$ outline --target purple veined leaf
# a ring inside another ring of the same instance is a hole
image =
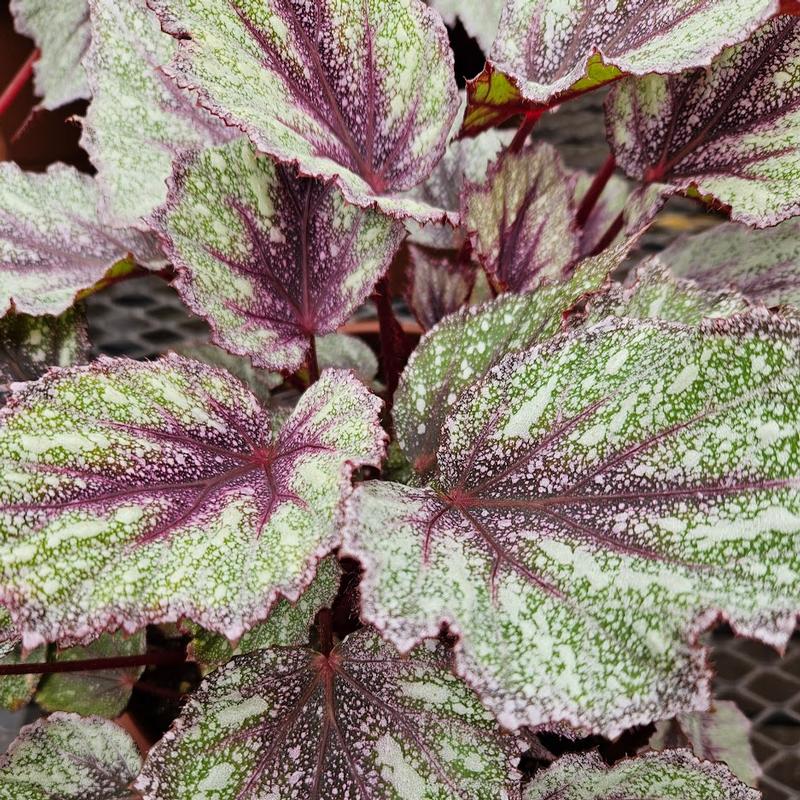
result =
[[[377,207],[396,218],[413,218],[420,222],[446,219],[442,212],[400,195],[425,180],[441,157],[460,104],[447,33],[438,14],[418,0],[369,0],[361,2],[274,0],[256,4],[237,1],[222,4],[213,0],[149,0],[165,28],[180,40],[178,50],[167,72],[214,114],[245,131],[258,149],[285,163],[296,164],[303,175],[335,181],[348,201],[363,207]]]
[[[343,553],[362,561],[362,617],[404,651],[446,623],[457,635],[456,668],[507,728],[565,723],[613,738],[628,727],[709,707],[711,677],[699,635],[723,616],[738,633],[783,648],[791,635],[800,609],[800,404],[800,323],[760,312],[690,327],[653,320],[612,319],[507,357],[459,398],[446,415],[436,470],[427,488],[372,481],[360,485],[348,502]]]
[[[240,655],[273,647],[305,647],[309,645],[310,629],[318,612],[323,608],[331,607],[338,593],[342,573],[335,556],[329,556],[319,562],[313,581],[303,592],[294,604],[284,599],[278,602],[266,620],[245,633],[234,647],[225,637],[202,629],[193,623],[186,625],[193,637],[188,648],[188,655],[205,669],[212,669],[222,665],[235,655]]]
[[[88,99],[90,95],[85,73],[81,66],[81,61],[90,41],[89,11],[87,0],[60,0],[54,3],[49,0],[11,0],[9,7],[14,19],[15,28],[21,34],[33,39],[40,51],[40,56],[34,67],[34,83],[36,95],[42,98],[41,108],[54,109],[78,99]]]
[[[583,258],[588,257],[601,242],[603,237],[619,215],[627,211],[630,222],[636,225],[636,221],[631,218],[631,188],[626,180],[616,175],[612,175],[586,222],[580,232],[579,254]],[[571,170],[574,177],[574,207],[578,209],[592,182],[594,175],[582,170]],[[626,234],[621,230],[611,245],[619,242]]]
[[[693,193],[719,205],[730,207],[732,219],[757,227],[767,227],[800,213],[800,202],[796,190],[796,178],[800,163],[797,141],[800,84],[795,76],[800,66],[800,18],[783,16],[771,20],[742,44],[725,50],[709,67],[673,76],[654,75],[621,81],[612,91],[606,102],[609,139],[621,168],[638,180],[663,182],[674,192]]]
[[[0,757],[0,800],[134,800],[137,796],[131,786],[141,767],[141,759],[133,741],[127,732],[112,722],[96,717],[82,718],[74,714],[57,713],[23,728],[4,756]]]
[[[140,265],[150,268],[161,268],[165,263],[163,254],[151,236],[131,229],[113,230],[99,221],[96,210],[98,195],[95,180],[63,165],[53,165],[43,174],[26,173],[13,163],[0,163],[0,315],[13,307],[16,311],[33,315],[60,314],[72,304],[78,294],[100,281],[113,267],[134,257]]]
[[[732,701],[716,701],[710,710],[679,716],[671,720],[659,722],[648,744],[649,748],[659,751],[676,748],[690,748],[697,757],[705,761],[724,762],[739,779],[750,786],[756,786],[762,771],[749,742],[751,723]]]
[[[800,306],[800,220],[790,219],[772,228],[754,231],[742,225],[732,223],[719,225],[703,233],[677,240],[658,255],[658,259],[676,274],[693,280],[707,290],[720,290],[727,287],[740,292],[752,300],[762,302],[769,307],[787,305]]]
[[[88,0],[91,24],[91,43],[83,60],[92,98],[83,126],[82,144],[97,168],[103,218],[117,226],[146,228],[142,220],[164,201],[173,157],[182,149],[203,147],[232,139],[234,133],[179,92],[159,69],[170,60],[176,48],[174,40],[160,30],[158,22],[147,9],[146,0]]]
[[[435,469],[444,419],[462,391],[484,376],[509,353],[519,352],[560,332],[563,314],[588,293],[598,290],[612,271],[622,263],[630,248],[624,245],[583,263],[570,279],[560,284],[543,284],[534,292],[524,295],[506,294],[482,306],[466,308],[446,318],[427,333],[413,353],[401,378],[395,400],[393,415],[398,441],[410,463],[421,477],[430,476]]]
[[[278,648],[236,657],[209,676],[191,698],[175,725],[151,751],[136,785],[147,800],[185,800],[213,788],[215,800],[235,800],[239,798],[358,798],[362,800],[514,800],[520,797],[515,739],[502,733],[471,690],[450,671],[449,653],[442,645],[430,640],[405,658],[367,628],[352,634],[328,656],[303,648]]]
[[[529,291],[544,279],[561,280],[578,258],[579,236],[574,223],[575,209],[573,204],[574,186],[558,153],[550,144],[538,142],[517,153],[508,150],[490,167],[484,181],[467,185],[462,194],[462,224],[467,231],[476,256],[497,288],[520,293]]]
[[[43,660],[45,653],[45,648],[38,648],[24,656],[21,649],[21,638],[8,613],[4,608],[0,607],[0,664],[16,664],[25,661],[37,662]],[[28,704],[32,699],[39,681],[39,675],[0,676],[0,709],[16,711]]]
[[[65,367],[88,362],[90,354],[90,344],[83,309],[71,308],[59,316],[33,316],[11,313],[0,319],[0,406],[8,393],[12,383],[36,380],[52,366]]]
[[[320,369],[335,368],[352,370],[368,387],[376,379],[379,369],[378,359],[368,344],[358,337],[339,333],[333,333],[316,338],[316,347],[317,357]]]
[[[295,601],[314,577],[317,562],[341,542],[340,505],[354,468],[381,463],[385,436],[378,423],[379,402],[352,373],[329,370],[305,393],[279,432],[272,431],[270,415],[243,385],[224,372],[173,356],[149,364],[104,358],[87,367],[55,371],[14,395],[0,414],[0,584],[3,599],[29,648],[47,640],[79,645],[120,626],[131,633],[147,624],[186,618],[234,640],[267,616],[280,596]]]
[[[428,4],[437,10],[442,16],[446,24],[453,27],[458,19],[468,34],[477,41],[484,53],[488,53],[496,36],[504,0],[428,0]]]
[[[165,248],[179,274],[175,284],[187,305],[211,324],[215,342],[233,353],[250,356],[255,366],[276,370],[294,371],[304,362],[312,336],[335,332],[359,306],[388,267],[404,236],[404,226],[378,211],[359,208],[348,203],[333,183],[296,177],[290,169],[256,153],[249,141],[242,139],[179,158],[166,204],[153,215],[153,224],[164,238]]]
[[[525,791],[523,800],[616,800],[621,797],[630,800],[723,800],[760,800],[761,793],[742,784],[724,765],[701,761],[685,750],[673,750],[662,753],[650,753],[633,758],[626,758],[610,768],[597,753],[565,755],[546,770],[536,775]]]
[[[77,713],[83,716],[95,715],[111,719],[122,713],[131,697],[133,687],[145,668],[136,666],[83,672],[55,673],[43,677],[36,692],[36,703],[47,712],[60,711]],[[146,652],[145,631],[140,631],[130,636],[121,633],[103,634],[85,647],[72,647],[56,653],[53,660],[63,662],[140,655]]]

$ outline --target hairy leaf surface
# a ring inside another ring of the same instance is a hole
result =
[[[249,141],[239,140],[180,159],[167,204],[156,213],[154,222],[166,239],[166,249],[180,275],[175,284],[187,305],[211,323],[214,341],[234,353],[250,356],[256,366],[277,370],[295,371],[303,362],[312,336],[334,332],[358,307],[388,267],[404,235],[403,225],[376,211],[349,205],[333,184],[295,176],[293,171],[265,157],[258,157]]]
[[[428,4],[439,12],[448,26],[454,26],[459,19],[467,33],[477,41],[484,53],[488,53],[496,36],[504,3],[504,0],[428,0]]]
[[[681,715],[671,720],[659,722],[647,746],[655,750],[663,750],[675,748],[691,748],[697,757],[705,761],[724,762],[739,779],[751,786],[755,787],[762,772],[749,741],[751,723],[732,701],[715,701],[714,706],[707,711]]]
[[[456,666],[506,727],[563,722],[612,737],[627,727],[708,706],[710,680],[698,635],[722,613],[737,631],[780,647],[789,639],[800,607],[800,408],[800,324],[761,313],[689,327],[657,321],[609,320],[508,357],[457,399],[447,414],[437,460],[439,469],[426,489],[372,481],[360,486],[349,502],[345,552],[364,563],[363,615],[404,651],[447,622],[460,637]]]
[[[88,0],[60,0],[56,3],[46,0],[11,0],[9,5],[17,32],[33,39],[40,51],[40,56],[34,67],[34,81],[35,93],[42,98],[41,106],[46,109],[54,109],[78,99],[88,99],[90,94],[85,73],[80,63],[89,45],[90,35]]]
[[[238,381],[218,370],[174,356],[152,363],[104,359],[88,367],[54,372],[14,396],[0,414],[0,554],[4,598],[29,648],[43,641],[82,643],[121,623],[131,632],[148,623],[186,618],[233,639],[266,617],[280,594],[295,601],[313,577],[317,560],[339,544],[339,505],[355,466],[380,464],[384,436],[377,423],[378,400],[350,373],[329,370],[302,398],[278,434],[273,434],[270,416]]]
[[[573,183],[568,177],[558,152],[548,143],[536,143],[517,153],[507,151],[489,170],[484,180],[477,184],[468,184],[462,196],[462,223],[467,230],[476,255],[492,280],[499,288],[519,293],[529,291],[544,278],[559,280],[578,257],[579,236],[574,224]]]
[[[195,93],[201,105],[247,133],[259,150],[283,162],[297,164],[302,174],[336,181],[347,200],[363,207],[378,206],[391,216],[423,220],[443,219],[441,212],[396,194],[415,186],[428,176],[441,157],[459,102],[447,32],[438,15],[418,0],[366,0],[362,2],[283,0],[218,2],[211,0],[158,0],[151,3],[168,31],[180,39],[179,49],[168,71],[180,85]]]
[[[655,75],[621,81],[607,99],[608,133],[619,164],[635,179],[667,183],[674,191],[695,193],[731,208],[732,219],[759,227],[771,226],[800,212],[800,201],[796,190],[800,166],[800,18],[781,16],[767,23],[744,43],[726,50],[708,67],[673,76]]]
[[[328,656],[301,648],[274,649],[237,657],[211,675],[192,697],[177,723],[151,752],[137,785],[147,800],[183,800],[213,786],[216,800],[232,800],[245,797],[306,798],[358,798],[362,800],[490,800],[519,798],[518,777],[513,767],[514,741],[503,734],[472,692],[449,671],[448,652],[432,641],[403,658],[372,631],[363,630],[350,636]]]
[[[223,141],[233,135],[217,119],[198,109],[191,99],[181,95],[158,69],[169,61],[176,47],[175,42],[160,30],[158,22],[148,10],[146,0],[88,0],[91,17],[91,43],[84,61],[93,98],[84,121],[81,143],[98,169],[104,216],[115,224],[125,226],[142,225],[141,220],[164,201],[173,156],[181,149],[206,146]]]
[[[699,761],[687,751],[676,750],[663,753],[654,753],[624,760],[612,767],[605,764],[597,753],[566,755],[545,771],[537,775],[525,791],[524,800],[549,800],[556,797],[560,800],[649,800],[654,797],[660,800],[759,800],[760,793],[741,784],[725,766]]]
[[[131,229],[113,230],[99,222],[97,214],[98,191],[94,180],[65,165],[53,165],[43,174],[26,173],[13,163],[0,163],[0,314],[4,314],[12,307],[17,311],[35,315],[60,314],[70,306],[79,292],[96,284],[115,264],[135,257],[138,262],[147,267],[163,266],[163,255],[150,236]]]
[[[4,756],[0,757],[0,800],[125,800],[134,800],[135,794],[130,787],[140,768],[141,762],[136,746],[128,734],[119,726],[100,718],[82,718],[73,714],[56,713],[25,727]]]

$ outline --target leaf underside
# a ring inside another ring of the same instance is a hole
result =
[[[504,0],[428,0],[428,4],[439,12],[448,26],[455,26],[456,20],[460,20],[468,34],[477,41],[484,53],[488,53],[496,36]]]
[[[513,767],[514,747],[512,738],[504,736],[471,691],[449,671],[448,652],[432,641],[403,658],[372,631],[363,630],[349,636],[329,657],[300,648],[273,649],[236,657],[211,675],[192,697],[177,723],[151,752],[137,785],[146,800],[183,800],[213,789],[215,800],[231,800],[258,797],[359,800],[490,800],[519,798],[518,776]]]
[[[563,722],[613,737],[627,727],[703,707],[709,701],[709,675],[696,637],[722,613],[738,632],[780,647],[788,640],[800,606],[800,450],[797,394],[800,383],[800,325],[762,312],[690,328],[664,322],[613,319],[506,358],[448,408],[431,484],[421,489],[377,481],[360,485],[348,504],[345,552],[364,563],[363,615],[403,651],[447,622],[459,636],[456,666],[508,728]]]
[[[121,624],[131,632],[151,622],[173,621],[185,617],[233,639],[266,617],[280,594],[294,601],[313,578],[316,561],[339,544],[338,508],[354,467],[380,464],[384,436],[376,420],[380,404],[351,373],[330,370],[304,395],[278,434],[272,431],[270,416],[241,384],[226,373],[173,356],[148,364],[105,358],[88,367],[54,372],[12,397],[0,418],[0,556],[4,600],[30,648],[44,641],[81,644]]]

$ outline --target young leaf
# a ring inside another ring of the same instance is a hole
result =
[[[104,217],[119,226],[142,226],[141,220],[164,201],[173,156],[181,149],[204,146],[224,141],[233,135],[218,120],[196,108],[193,102],[179,93],[158,68],[169,61],[176,47],[175,42],[160,30],[158,22],[148,10],[146,0],[88,0],[91,18],[91,43],[83,62],[93,98],[84,121],[81,143],[98,169]]]
[[[513,739],[502,734],[470,689],[450,672],[447,650],[431,641],[404,658],[370,630],[354,632],[328,656],[305,649],[274,649],[237,657],[211,675],[192,697],[176,724],[152,750],[137,784],[147,800],[185,800],[213,787],[215,800],[243,798],[358,798],[362,800],[490,800],[519,798]]]
[[[165,29],[180,39],[179,49],[167,72],[197,97],[201,105],[247,133],[257,148],[283,162],[297,164],[302,174],[336,181],[347,200],[365,208],[377,205],[391,216],[428,221],[443,219],[442,212],[396,194],[412,188],[428,176],[444,152],[447,136],[460,104],[453,72],[453,59],[444,25],[438,15],[418,0],[366,0],[362,2],[271,0],[256,4],[236,0],[222,4],[214,0],[150,0]]]
[[[762,771],[749,743],[751,723],[732,701],[715,701],[714,706],[708,711],[682,715],[670,720],[659,722],[648,744],[651,749],[659,751],[678,747],[691,749],[697,756],[705,761],[724,762],[739,779],[751,786],[756,786]]]
[[[164,266],[164,257],[152,237],[131,229],[113,230],[101,224],[96,213],[98,191],[94,180],[65,165],[53,165],[43,174],[27,173],[11,162],[0,163],[0,316],[10,309],[34,315],[59,314],[70,306],[79,292],[94,285],[115,265],[134,258],[146,268]]]
[[[613,800],[620,798],[635,800],[651,798],[661,800],[760,800],[760,793],[743,785],[722,765],[699,761],[687,751],[676,750],[663,753],[651,753],[621,761],[611,768],[595,753],[566,755],[545,771],[537,775],[525,791],[524,800]]]
[[[194,636],[189,646],[189,656],[203,665],[209,667],[218,667],[234,656],[276,646],[287,647],[303,647],[308,645],[310,628],[319,610],[332,605],[338,592],[341,576],[341,570],[335,557],[329,556],[318,563],[314,579],[294,604],[284,599],[278,602],[265,622],[260,623],[242,636],[235,648],[223,636],[204,630],[193,624],[187,625]]]
[[[504,0],[428,0],[428,4],[439,12],[448,26],[454,26],[457,19],[461,21],[467,33],[477,41],[484,53],[488,53],[496,36]]]
[[[165,247],[178,272],[177,287],[188,306],[211,323],[214,340],[230,352],[250,356],[255,366],[276,370],[295,371],[305,360],[311,336],[334,332],[359,306],[389,265],[404,235],[403,225],[374,210],[365,210],[348,204],[333,184],[295,176],[293,171],[265,157],[258,157],[248,140],[240,140],[180,158],[166,205],[156,212],[153,222],[165,238]]]
[[[4,756],[0,757],[0,800],[132,800],[135,796],[130,787],[140,768],[141,761],[134,742],[121,727],[100,718],[82,718],[73,714],[56,713],[25,727]]]
[[[327,371],[302,398],[279,433],[273,434],[269,415],[237,380],[211,367],[172,356],[153,363],[103,359],[88,367],[53,372],[14,395],[0,414],[0,556],[3,598],[21,630],[27,648],[47,640],[81,644],[121,624],[130,632],[152,622],[175,621],[183,616],[234,640],[267,615],[280,594],[295,601],[313,578],[316,562],[340,543],[339,506],[356,466],[380,464],[384,436],[376,420],[380,403],[351,373]]]
[[[34,67],[34,83],[36,95],[42,98],[41,106],[46,109],[54,109],[78,99],[88,99],[90,95],[85,73],[81,66],[81,62],[90,40],[88,0],[60,0],[56,3],[45,0],[11,0],[9,7],[14,19],[15,28],[21,34],[33,39],[40,51],[40,56]]]
[[[731,208],[732,219],[759,227],[771,226],[800,212],[796,183],[800,162],[800,152],[797,145],[800,92],[800,18],[781,16],[770,21],[742,44],[726,50],[707,67],[675,76],[649,75],[645,78],[624,80],[613,89],[607,101],[608,131],[618,163],[635,179],[666,183],[674,193],[692,191]]]
[[[507,151],[490,169],[481,184],[467,184],[462,195],[462,223],[467,230],[476,255],[497,287],[519,293],[530,291],[544,278],[560,280],[577,258],[579,237],[574,224],[573,185],[556,150],[549,144],[537,143],[518,153]]]
[[[121,667],[123,668],[49,674],[43,678],[36,693],[36,703],[47,711],[70,711],[84,716],[95,715],[110,718],[118,716],[126,707],[131,695],[133,686],[143,672],[144,667]],[[84,647],[69,648],[57,654],[55,660],[63,662],[124,656],[143,655],[146,650],[145,632],[141,631],[131,636],[119,633],[102,635],[95,641]]]
[[[344,553],[360,560],[366,569],[361,587],[364,618],[405,651],[446,621],[461,638],[456,654],[458,670],[508,728],[563,721],[613,738],[627,727],[708,706],[710,677],[698,636],[722,614],[738,632],[780,647],[788,641],[800,608],[800,420],[796,398],[800,385],[800,324],[761,313],[687,327],[658,321],[614,320],[562,336],[505,359],[456,401],[445,420],[435,476],[427,489],[373,481],[361,485],[348,503]]]
[[[41,661],[44,657],[44,648],[39,648],[30,653],[26,657],[22,657],[20,636],[9,615],[5,609],[0,606],[0,664],[16,664],[26,661]],[[0,709],[15,711],[25,706],[32,698],[39,680],[39,675],[0,676]]]
[[[731,287],[753,300],[762,302],[769,307],[784,305],[800,306],[800,220],[790,219],[773,228],[757,231],[732,223],[717,226],[703,233],[677,240],[658,255],[658,260],[678,275],[694,280],[701,286],[709,290]]]
[[[397,436],[403,451],[417,472],[424,476],[430,474],[435,467],[443,420],[462,391],[488,373],[490,369],[507,355],[525,349],[554,335],[560,330],[563,313],[587,293],[598,289],[612,270],[624,260],[627,248],[612,251],[579,267],[569,280],[561,284],[545,284],[535,292],[523,296],[508,294],[482,306],[465,309],[444,319],[424,337],[412,355],[401,378],[394,404],[394,419]]]

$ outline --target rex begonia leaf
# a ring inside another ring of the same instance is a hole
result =
[[[626,79],[615,86],[607,100],[608,132],[617,160],[627,173],[638,180],[663,182],[675,192],[691,191],[731,208],[732,219],[759,227],[771,226],[800,212],[797,182],[800,166],[800,19],[781,15],[763,26],[744,43],[725,50],[708,67],[673,76],[655,75]]]
[[[98,169],[104,217],[119,226],[142,225],[141,220],[164,201],[173,156],[182,149],[205,146],[224,141],[232,135],[219,120],[197,108],[191,99],[180,94],[159,68],[169,61],[176,47],[174,40],[163,32],[144,0],[88,0],[91,20],[91,42],[84,61],[92,98],[83,126],[82,144]]]
[[[677,748],[690,748],[697,757],[707,761],[724,762],[739,779],[751,786],[755,787],[762,772],[749,741],[751,723],[732,701],[715,701],[714,706],[707,711],[681,715],[673,719],[659,722],[648,744],[651,749],[658,750]]]
[[[17,32],[33,39],[40,51],[40,55],[34,66],[34,84],[36,94],[42,98],[41,106],[46,109],[54,109],[78,99],[88,99],[90,95],[85,73],[80,63],[89,45],[90,34],[88,0],[11,0],[9,5]]]
[[[179,48],[167,72],[207,109],[246,132],[258,149],[285,163],[297,164],[302,174],[335,181],[349,201],[364,207],[378,206],[392,216],[428,221],[445,218],[440,211],[397,194],[418,184],[428,176],[444,152],[447,137],[459,107],[459,96],[453,73],[453,59],[444,25],[437,13],[418,0],[359,0],[306,2],[302,0],[267,0],[257,3],[234,0],[225,4],[212,0],[150,0],[165,29],[180,40]]]
[[[9,313],[0,320],[0,405],[8,393],[12,383],[36,380],[52,366],[67,367],[88,361],[90,348],[84,313],[73,307],[59,316],[32,316],[25,314]]]
[[[23,728],[4,756],[0,756],[0,800],[134,800],[137,796],[131,786],[141,766],[141,760],[133,740],[120,726],[100,718],[83,718],[73,714],[57,713]]]
[[[205,666],[215,667],[223,664],[233,656],[275,646],[288,647],[303,647],[309,644],[309,631],[317,614],[321,609],[332,605],[338,593],[341,576],[341,570],[335,557],[330,555],[319,563],[313,580],[294,604],[283,598],[278,602],[266,620],[245,633],[234,648],[225,637],[202,629],[192,624],[188,627],[194,636],[188,648],[190,657]]]
[[[377,376],[379,369],[378,361],[374,352],[366,342],[355,336],[339,333],[333,333],[316,338],[316,347],[319,369],[334,368],[350,369],[368,386]]]
[[[504,0],[428,0],[428,4],[437,10],[442,16],[447,25],[454,26],[459,19],[467,33],[477,41],[484,53],[488,53],[496,36],[504,3]]]
[[[238,800],[242,798],[334,798],[366,800],[512,800],[519,797],[519,777],[514,768],[514,740],[502,733],[471,690],[450,672],[447,649],[430,641],[405,658],[369,629],[352,634],[328,656],[303,648],[279,648],[238,656],[212,674],[193,695],[175,725],[151,751],[137,784],[147,800],[183,800],[213,790],[215,800]]]
[[[587,257],[592,253],[619,214],[628,211],[627,217],[635,227],[637,222],[632,217],[628,203],[631,194],[628,182],[617,175],[612,175],[607,183],[589,216],[579,233],[580,238],[579,251],[581,257]],[[580,207],[581,202],[589,189],[594,177],[591,173],[580,170],[572,170],[575,179],[574,190],[574,204],[576,209]],[[650,220],[646,219],[641,227],[645,227]],[[620,236],[625,236],[624,231],[620,231]]]
[[[24,656],[21,649],[21,638],[8,613],[4,608],[0,607],[0,664],[16,664],[26,661],[38,662],[44,659],[44,648],[39,648]],[[0,709],[15,711],[26,705],[32,698],[39,682],[40,675],[34,674],[28,675],[18,675],[0,676]]]
[[[341,192],[332,184],[295,176],[293,170],[257,154],[248,140],[239,140],[180,158],[166,204],[154,214],[154,223],[165,238],[165,248],[179,274],[175,285],[188,306],[211,323],[214,340],[230,352],[250,356],[255,366],[276,370],[295,371],[305,359],[311,336],[333,332],[354,312],[387,269],[404,235],[404,226],[377,211],[359,208],[346,202]]]
[[[656,6],[646,0],[621,3],[589,3],[580,0],[507,0],[489,59],[494,69],[503,73],[526,101],[546,104],[558,95],[583,88],[583,84],[598,85],[612,79],[622,72],[640,75],[653,72],[676,73],[691,67],[705,65],[726,46],[743,40],[778,9],[776,0],[681,0]]]
[[[145,668],[135,666],[82,672],[66,672],[47,675],[43,678],[36,693],[36,703],[47,711],[63,711],[74,712],[84,716],[95,715],[110,718],[118,716],[127,707],[133,687]],[[130,636],[121,633],[103,634],[96,640],[84,647],[72,647],[57,653],[54,660],[61,662],[139,655],[145,654],[146,644],[144,630]]]
[[[691,279],[710,291],[731,287],[751,299],[762,302],[769,307],[785,305],[800,306],[800,220],[790,219],[772,228],[754,231],[740,224],[730,223],[717,226],[703,233],[679,239],[658,254],[657,258],[677,275]]]
[[[482,306],[466,308],[444,319],[423,338],[411,357],[399,383],[393,413],[397,438],[407,458],[418,473],[425,476],[435,467],[443,420],[462,391],[478,380],[507,355],[530,347],[554,335],[560,330],[563,314],[586,294],[600,288],[609,273],[623,261],[627,250],[623,248],[611,251],[579,267],[570,279],[560,284],[544,284],[534,292],[524,295],[506,294]]]
[[[725,766],[701,761],[685,750],[675,750],[662,753],[650,753],[634,758],[625,759],[610,768],[596,753],[567,755],[561,758],[546,770],[536,775],[525,791],[524,800],[618,800],[623,797],[627,800],[760,800],[760,793],[747,787],[735,778]]]
[[[547,143],[539,142],[516,153],[509,150],[491,167],[482,183],[467,184],[462,197],[462,224],[467,230],[476,255],[492,280],[499,288],[520,293],[530,290],[544,278],[559,280],[578,257],[579,236],[574,223],[573,184],[556,149]]]
[[[698,635],[722,614],[738,632],[779,647],[788,642],[800,605],[800,324],[761,312],[691,327],[651,320],[615,319],[561,336],[505,359],[456,401],[444,422],[436,475],[424,489],[377,481],[362,483],[348,502],[344,554],[360,559],[365,571],[361,586],[363,617],[404,651],[447,622],[459,637],[455,667],[508,728],[563,722],[611,737],[632,726],[708,706],[711,679]]]
[[[150,236],[131,229],[113,230],[101,223],[97,215],[98,192],[95,180],[61,164],[52,166],[43,174],[26,173],[10,161],[0,164],[0,316],[13,307],[17,311],[35,315],[60,314],[72,304],[77,294],[99,282],[113,266],[134,257],[145,267],[155,267],[164,265],[163,254]]]
[[[121,624],[131,632],[149,623],[187,619],[234,639],[266,617],[280,594],[294,601],[313,578],[316,562],[340,543],[339,506],[355,467],[380,464],[384,435],[376,420],[380,403],[352,373],[329,370],[306,392],[278,434],[272,433],[270,416],[244,386],[226,373],[173,355],[152,364],[104,358],[89,367],[55,371],[14,395],[0,414],[0,545],[2,599],[11,612],[28,648],[41,642],[84,643]]]

